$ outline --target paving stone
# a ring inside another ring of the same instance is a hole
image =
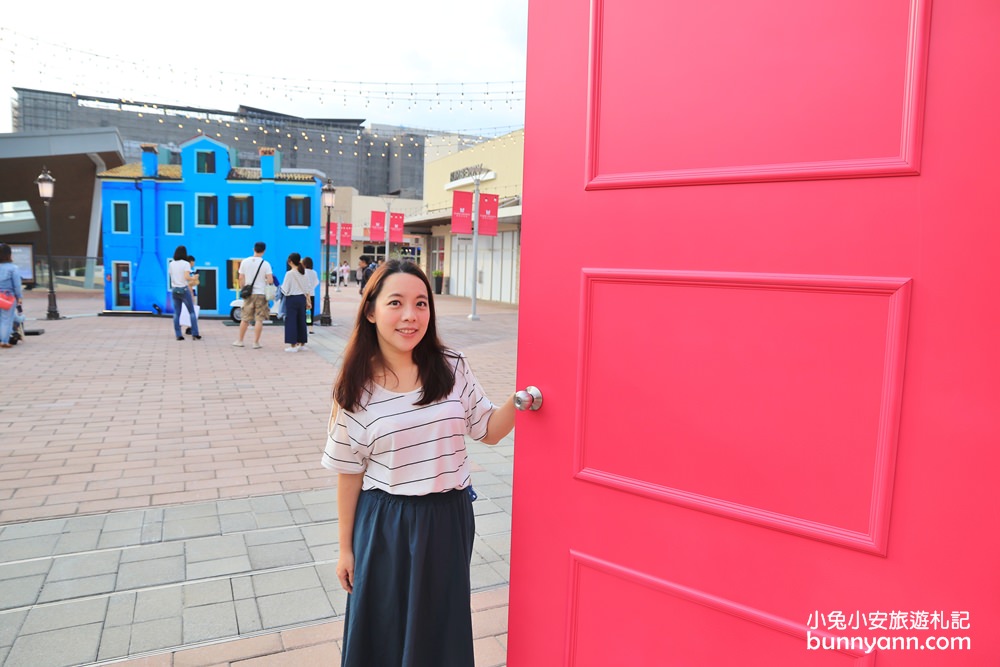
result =
[[[111,531],[106,530],[102,532],[98,542],[98,548],[103,549],[107,549],[119,547],[124,547],[141,544],[141,528],[130,528],[130,529]]]
[[[241,513],[251,513],[252,510],[249,499],[243,498],[239,499],[232,499],[222,500],[217,502],[217,514],[222,515]]]
[[[47,574],[53,562],[52,558],[46,558],[21,562],[4,564],[0,565],[0,581],[20,578],[28,576],[43,574]]]
[[[245,535],[246,544],[251,547],[261,545],[295,541],[303,539],[302,529],[297,527],[288,527],[269,530],[261,530]]]
[[[473,504],[474,513],[477,518],[480,516],[501,512],[501,509],[492,499],[478,498]]]
[[[0,647],[10,647],[13,643],[28,613],[27,609],[22,611],[9,612],[4,614],[0,623]],[[4,664],[2,659],[0,659],[0,665]]]
[[[106,532],[113,532],[137,529],[141,528],[143,522],[144,514],[144,510],[137,510],[133,511],[127,511],[110,513],[105,518],[103,529]]]
[[[230,536],[220,536],[186,541],[185,546],[185,553],[188,564],[209,560],[215,560],[237,556],[247,555],[247,547],[242,535],[234,535]]]
[[[134,562],[122,563],[119,569],[116,589],[121,591],[179,582],[184,581],[185,575],[184,558],[179,556]]]
[[[339,545],[335,544],[328,545],[323,545],[312,547],[309,549],[313,562],[317,563],[335,561],[339,556]]]
[[[250,576],[242,576],[230,579],[234,599],[239,600],[253,598],[254,596],[253,582]]]
[[[133,624],[132,628],[130,648],[130,654],[135,654],[167,648],[181,645],[183,640],[182,621],[179,615],[173,617]]]
[[[163,540],[168,541],[181,540],[222,534],[218,515],[206,516],[208,517],[186,518],[173,520],[168,518],[164,521],[163,532]]]
[[[313,523],[314,520],[306,509],[296,509],[291,511],[292,519],[296,525],[307,525]]]
[[[476,534],[483,536],[500,533],[510,533],[511,529],[511,517],[504,513],[498,513],[485,515],[480,517],[476,517]]]
[[[96,530],[99,531],[104,529],[105,523],[108,515],[104,514],[97,514],[86,516],[80,516],[68,518],[63,532],[66,533],[89,532]]]
[[[308,491],[299,493],[298,496],[304,506],[308,507],[312,506],[331,505],[335,505],[337,497],[336,489],[324,489],[322,490]]]
[[[171,542],[162,544],[144,545],[135,548],[123,550],[121,558],[121,563],[128,563],[159,559],[163,558],[183,556],[185,551],[185,544],[182,542]]]
[[[334,504],[323,504],[321,505],[311,505],[306,507],[305,510],[313,522],[335,521],[337,518],[337,506]]]
[[[494,500],[500,498],[508,497],[512,495],[512,488],[507,484],[491,484],[489,485],[475,485],[476,492],[481,498],[492,499]]]
[[[131,635],[131,629],[130,625],[112,627],[105,627],[101,636],[100,645],[97,658],[100,661],[123,657],[129,655],[129,650]]]
[[[254,591],[258,597],[276,594],[289,591],[305,590],[322,586],[321,581],[314,566],[285,571],[252,575]]]
[[[477,541],[488,547],[501,557],[506,558],[510,557],[511,543],[510,532],[484,536],[477,536]]]
[[[238,631],[241,635],[262,630],[263,626],[255,599],[241,599],[234,602],[237,617]]]
[[[296,524],[291,511],[284,511],[261,513],[256,514],[257,525],[261,528],[273,528],[287,526],[291,526]]]
[[[472,565],[470,573],[470,578],[472,590],[479,590],[499,586],[507,582],[490,564],[485,563],[480,565]]]
[[[121,554],[118,550],[104,552],[75,555],[62,557],[55,559],[50,569],[47,581],[50,582],[83,578],[105,574],[111,574],[116,573]]]
[[[304,540],[300,540],[292,542],[287,542],[249,547],[249,558],[254,570],[259,570],[303,564],[312,562],[312,556]]]
[[[213,517],[218,515],[218,507],[216,502],[210,503],[197,503],[166,508],[164,509],[163,520],[167,522],[197,518]]]
[[[105,619],[105,628],[129,625],[133,622],[135,614],[135,609],[137,594],[133,592],[122,594],[110,596]]]
[[[8,562],[46,557],[52,555],[61,536],[60,534],[48,534],[40,536],[6,540],[0,543],[0,561]]]
[[[55,602],[109,593],[115,590],[117,575],[114,573],[95,576],[78,578],[59,581],[47,581],[38,596],[37,603]]]
[[[185,608],[214,604],[224,602],[231,602],[233,598],[232,584],[228,578],[214,581],[192,583],[183,586],[183,603]]]
[[[347,592],[341,588],[338,581],[336,589],[326,589],[327,597],[334,609],[337,616],[342,616],[346,614]]]
[[[34,604],[37,600],[44,584],[45,576],[41,574],[32,576],[0,580],[0,611],[7,609],[13,609]]]
[[[62,534],[53,551],[53,555],[67,554],[93,550],[97,548],[101,532],[98,528],[94,530],[82,531]]]
[[[237,512],[239,513],[223,514],[219,516],[221,531],[223,535],[254,530],[258,528],[257,522],[254,514],[250,512]]]
[[[337,544],[339,539],[337,522],[325,523],[319,525],[305,526],[300,528],[301,534],[310,547],[325,545]]]
[[[194,580],[222,576],[245,573],[253,570],[249,556],[238,556],[234,557],[212,560],[188,564],[186,568],[186,580]]]
[[[63,533],[66,525],[66,519],[56,519],[52,520],[34,521],[17,524],[6,525],[0,533],[0,546],[6,547],[6,541],[32,537],[59,535]]]
[[[186,644],[235,636],[239,634],[235,605],[231,602],[227,602],[183,609],[183,639]]]
[[[97,598],[86,600],[76,601],[65,604],[37,607],[30,610],[20,632],[25,635],[46,632],[52,630],[65,629],[92,623],[103,623],[105,617],[108,602],[107,598]]]
[[[309,589],[271,595],[257,598],[257,603],[264,628],[269,629],[278,628],[300,623],[334,617],[334,609],[322,588],[317,586]]]
[[[151,522],[143,524],[140,534],[140,544],[152,544],[161,542],[163,539],[163,522]]]
[[[283,495],[279,495],[263,496],[249,499],[252,510],[256,513],[261,514],[286,511],[290,509]]]
[[[93,662],[97,657],[101,636],[101,623],[93,623],[64,629],[45,631],[29,634],[21,634],[14,643],[4,663],[4,667],[66,667]]]
[[[134,613],[134,622],[137,623],[173,617],[180,617],[183,607],[183,589],[180,585],[169,587],[137,592]]]

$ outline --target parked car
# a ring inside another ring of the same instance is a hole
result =
[[[237,323],[241,322],[241,315],[243,304],[244,303],[242,298],[236,298],[230,304],[230,316],[233,321]],[[279,318],[279,309],[278,311],[279,302],[277,300],[269,302],[270,310],[270,320],[275,323]]]

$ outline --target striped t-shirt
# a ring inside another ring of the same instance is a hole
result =
[[[455,382],[451,394],[437,402],[422,406],[415,406],[421,395],[421,389],[398,394],[375,384],[363,401],[364,407],[355,413],[339,408],[330,429],[322,461],[323,466],[341,473],[364,474],[362,489],[379,489],[393,494],[414,496],[465,488],[471,483],[465,435],[480,441],[486,434],[489,417],[496,408],[485,395],[476,380],[465,357],[460,353],[446,353],[446,360],[454,370]]]

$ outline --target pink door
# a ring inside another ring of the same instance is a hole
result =
[[[989,1],[873,0],[533,0],[529,8],[528,97],[518,382],[542,390],[542,409],[517,415],[508,660],[511,666],[1000,665],[1000,427],[1000,3]]]

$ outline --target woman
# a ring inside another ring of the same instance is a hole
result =
[[[305,268],[305,275],[311,288],[307,293],[309,296],[309,306],[307,316],[308,333],[313,334],[313,327],[315,316],[315,307],[318,295],[319,280],[317,272],[313,268],[313,260],[309,257],[304,257],[301,262]]]
[[[470,604],[470,571],[475,525],[465,436],[494,445],[512,430],[514,418],[513,396],[499,408],[491,403],[480,388],[463,354],[445,349],[437,337],[433,299],[428,279],[415,263],[390,260],[372,276],[364,292],[354,328],[334,390],[333,412],[322,465],[338,472],[339,557],[336,576],[348,594],[341,666],[396,665],[433,665],[437,667],[472,667],[474,659]]]
[[[19,270],[12,260],[12,248],[8,245],[0,242],[0,292],[14,299],[14,304],[9,308],[0,308],[0,348],[11,348],[10,340],[13,329],[17,307],[22,304],[21,278]]]
[[[306,276],[305,269],[299,253],[292,252],[289,256],[287,262],[287,269],[281,287],[285,311],[285,352],[297,352],[305,346],[308,341],[308,337],[306,321],[306,312],[309,307],[311,287]]]
[[[176,338],[179,342],[185,340],[181,330],[180,320],[181,306],[185,306],[190,316],[192,339],[201,340],[199,332],[197,316],[193,302],[192,284],[195,280],[192,276],[191,265],[188,261],[188,254],[185,246],[181,245],[175,249],[172,262],[168,265],[168,271],[173,302],[173,324]]]

